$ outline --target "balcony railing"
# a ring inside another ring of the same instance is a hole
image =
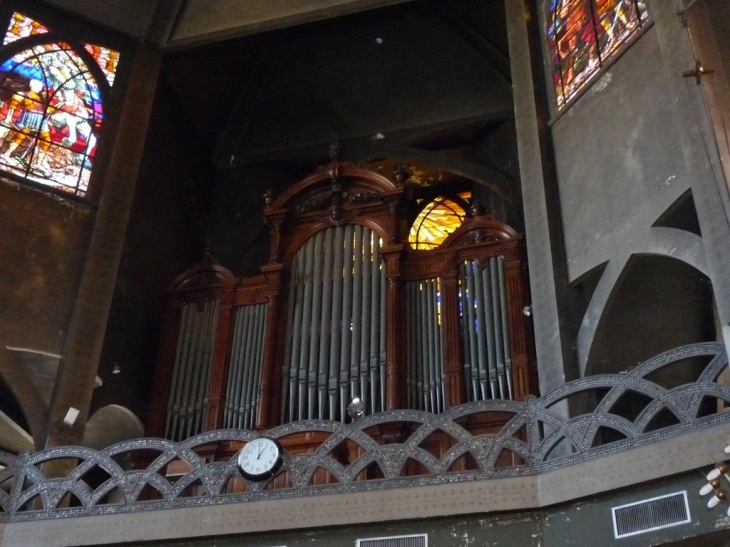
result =
[[[600,375],[577,380],[543,397],[520,402],[492,400],[469,403],[438,414],[412,410],[397,410],[366,416],[347,424],[328,421],[304,421],[284,425],[266,432],[286,447],[285,464],[279,474],[264,482],[250,482],[237,470],[236,457],[242,446],[259,435],[245,430],[222,430],[205,433],[180,442],[149,438],[124,442],[99,451],[81,447],[63,447],[17,456],[0,452],[0,520],[9,521],[103,514],[286,498],[502,479],[539,475],[729,422],[730,388],[719,380],[729,363],[723,344],[710,343],[685,346],[659,355],[624,374]],[[63,478],[44,477],[45,463],[64,459],[70,472]]]

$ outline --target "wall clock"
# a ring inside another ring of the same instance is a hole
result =
[[[243,476],[247,479],[257,481],[264,480],[274,475],[279,469],[283,463],[283,449],[279,442],[274,439],[267,437],[259,437],[246,444],[241,451],[238,457],[238,466]]]

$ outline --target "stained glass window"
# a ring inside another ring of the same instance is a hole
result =
[[[48,29],[37,21],[36,21],[17,12],[13,14],[10,25],[4,39],[3,46],[19,39],[38,34],[47,33]]]
[[[466,215],[464,207],[455,201],[446,197],[438,197],[423,208],[411,226],[409,237],[410,247],[416,250],[426,250],[438,247],[454,230],[460,226]],[[468,200],[471,196],[470,191],[458,195],[461,200]]]
[[[552,73],[556,92],[558,107],[563,107],[616,51],[623,44],[648,21],[649,16],[643,0],[550,0],[549,23],[547,34],[553,69]]]
[[[99,85],[82,56],[67,43],[58,41],[38,45],[31,45],[0,64],[0,169],[39,183],[81,196],[86,194],[103,119],[102,97]],[[14,13],[3,43],[18,42],[27,37],[48,32],[47,28],[28,17]],[[113,83],[119,55],[116,51],[95,45],[85,44],[86,59],[96,60],[110,87]]]

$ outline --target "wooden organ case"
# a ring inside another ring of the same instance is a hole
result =
[[[436,412],[476,399],[501,398],[524,399],[536,387],[529,318],[522,311],[529,303],[522,236],[473,205],[463,221],[437,248],[414,251],[407,240],[415,201],[407,170],[397,169],[392,180],[377,171],[335,160],[277,196],[266,194],[264,212],[270,231],[270,256],[257,277],[237,278],[209,257],[177,278],[169,289],[153,396],[148,419],[148,434],[178,441],[204,431],[223,428],[243,428],[262,431],[282,423],[307,419],[347,420],[346,406],[353,397],[362,398],[366,413],[405,408]]]

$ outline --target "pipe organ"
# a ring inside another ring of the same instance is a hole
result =
[[[238,278],[210,257],[176,278],[169,290],[147,432],[177,440],[203,431],[221,428],[267,429],[282,423],[308,419],[347,420],[346,406],[354,396],[363,400],[367,414],[398,408],[412,408],[436,413],[468,401],[484,399],[522,399],[536,389],[528,319],[521,311],[528,303],[523,241],[512,228],[474,208],[442,243],[428,250],[411,249],[407,237],[409,225],[427,202],[400,168],[392,180],[379,172],[336,160],[279,195],[265,195],[264,215],[270,229],[270,257],[258,276]]]

